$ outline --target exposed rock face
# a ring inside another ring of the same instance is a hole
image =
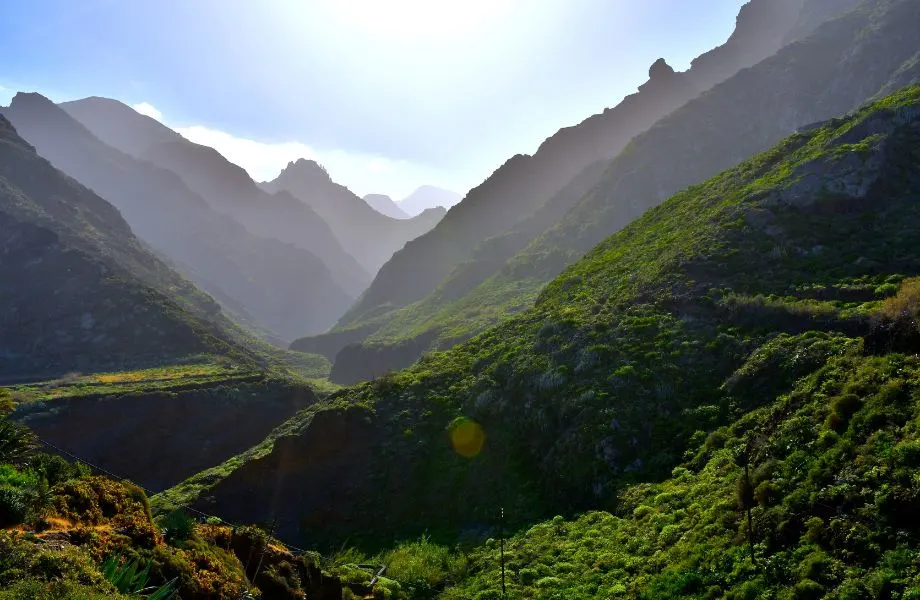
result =
[[[163,255],[176,262],[188,276],[243,319],[283,340],[289,341],[309,332],[316,333],[328,329],[352,298],[338,287],[320,259],[305,251],[274,240],[256,237],[234,220],[213,210],[174,173],[137,159],[105,145],[59,107],[38,94],[17,94],[5,113],[40,153],[61,169],[93,189],[120,209],[137,234]]]
[[[97,370],[154,365],[195,353],[234,351],[217,326],[199,319],[219,319],[219,307],[151,254],[138,241],[115,208],[54,168],[17,135],[10,123],[0,115],[0,295],[4,308],[0,317],[0,376],[7,380],[39,379],[77,370]]]
[[[898,110],[894,115],[879,113],[852,128],[839,138],[839,142],[845,149],[843,156],[825,156],[804,163],[798,167],[791,178],[792,184],[777,191],[774,196],[776,203],[805,208],[827,201],[844,202],[848,199],[865,198],[882,177],[889,162],[887,150],[883,147],[891,138],[892,133],[897,129],[920,122],[920,107],[914,106]]]

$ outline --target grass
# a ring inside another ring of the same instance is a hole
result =
[[[248,366],[243,366],[225,360],[214,362],[197,362],[137,370],[83,375],[75,373],[59,378],[47,381],[13,386],[9,388],[17,403],[24,403],[90,395],[122,394],[136,392],[166,391],[172,389],[210,385],[215,383],[247,380],[263,376],[259,372]]]

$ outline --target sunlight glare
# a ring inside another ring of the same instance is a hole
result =
[[[461,35],[494,20],[507,4],[507,0],[445,0],[441,1],[423,0],[340,0],[339,5],[341,13],[346,20],[369,32],[379,35],[387,35],[411,37],[437,37]]]

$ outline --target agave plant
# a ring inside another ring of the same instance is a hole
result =
[[[141,570],[141,561],[137,559],[126,563],[111,555],[102,565],[102,572],[105,578],[121,593],[151,600],[171,600],[176,594],[175,589],[177,582],[176,578],[158,587],[147,587],[150,571],[150,562]]]

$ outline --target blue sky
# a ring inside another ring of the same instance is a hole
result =
[[[288,161],[303,156],[321,161],[335,179],[359,193],[384,192],[398,199],[423,183],[467,191],[514,153],[532,153],[548,135],[617,103],[647,79],[648,67],[661,56],[678,70],[686,69],[693,57],[728,39],[742,0],[380,0],[0,0],[4,34],[0,38],[0,104],[6,104],[14,91],[37,91],[59,101],[99,94],[139,106],[194,140],[212,145],[260,179],[272,178]]]

